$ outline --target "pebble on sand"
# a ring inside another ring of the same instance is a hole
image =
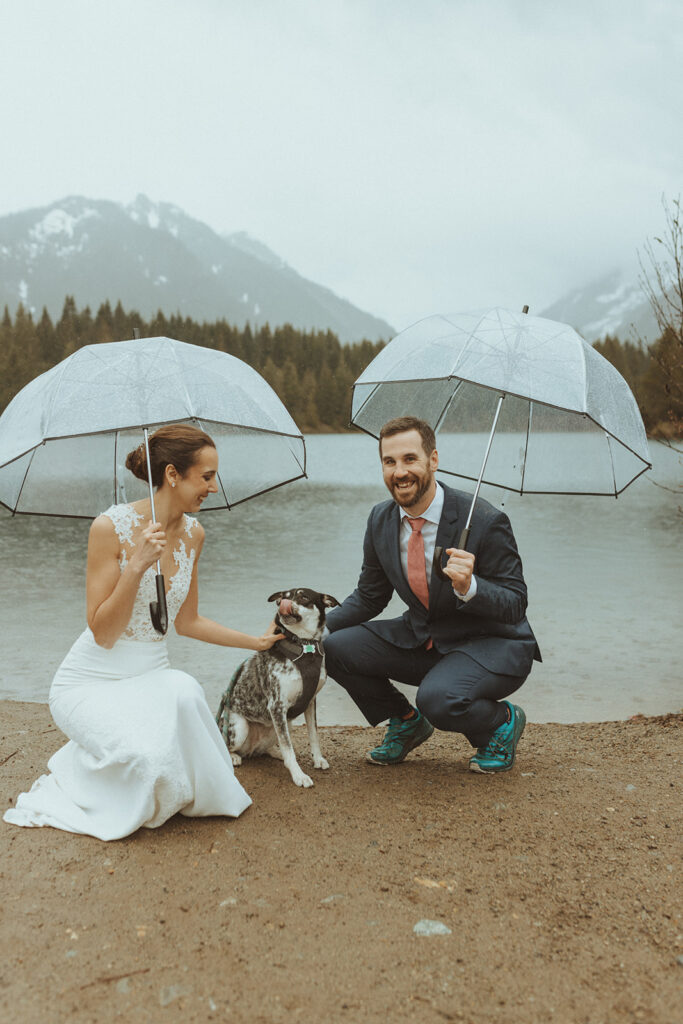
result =
[[[451,934],[451,929],[446,926],[443,922],[426,919],[422,919],[415,924],[413,931],[416,935],[423,936],[446,935]]]

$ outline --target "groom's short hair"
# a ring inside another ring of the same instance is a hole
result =
[[[379,447],[381,456],[383,438],[415,429],[420,435],[424,452],[428,457],[436,448],[436,441],[435,434],[431,426],[425,421],[413,416],[404,416],[389,420],[382,426],[379,436]]]

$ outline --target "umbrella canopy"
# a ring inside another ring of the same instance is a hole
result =
[[[386,420],[406,413],[425,419],[438,433],[439,471],[478,481],[485,447],[498,409],[499,415],[482,482],[523,493],[618,494],[651,466],[645,430],[635,399],[620,373],[566,324],[495,307],[487,310],[429,317],[400,332],[371,362],[353,387],[352,423],[376,437]]]
[[[147,486],[125,469],[125,455],[142,441],[144,426],[151,432],[163,424],[186,421],[207,431],[215,441],[219,456],[218,493],[206,499],[202,508],[226,508],[306,475],[304,438],[276,394],[254,369],[228,354],[161,337],[85,346],[21,389],[0,417],[0,502],[13,512],[93,518],[111,504],[147,497]]]

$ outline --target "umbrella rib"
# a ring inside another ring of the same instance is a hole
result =
[[[116,426],[110,426],[98,431],[86,431],[82,433],[47,436],[41,440],[40,444],[73,438],[103,435],[118,430],[136,430],[151,426],[147,423],[133,423]],[[208,420],[207,423],[214,423],[220,426],[234,427],[241,430],[250,430],[256,432],[268,434],[279,437],[288,437],[299,440],[303,439],[303,435],[287,433],[283,431],[249,425],[241,423],[230,423],[226,421]],[[195,416],[184,416],[176,419],[156,421],[163,424],[182,423],[190,419],[198,422],[199,418]],[[2,465],[0,469],[26,454],[32,449],[28,449]]]
[[[526,438],[525,445],[522,468],[522,477],[520,489],[520,495],[524,495],[524,482],[526,470],[527,457],[533,410],[533,401],[529,400]]]
[[[185,382],[182,365],[180,362],[175,346],[171,346],[171,350],[175,362],[178,367],[183,390],[185,394],[189,413],[192,415],[192,402]]]
[[[481,315],[476,325],[472,327],[456,359],[456,364],[463,359],[468,348],[474,339],[477,328],[481,322],[482,318]],[[450,376],[460,376],[455,371],[455,365]]]
[[[436,434],[440,427],[453,400],[464,382],[462,378],[457,378],[457,383],[448,398],[442,411],[438,418],[434,427],[434,433]],[[453,379],[449,376],[448,380]]]
[[[15,510],[18,505],[21,498],[21,495],[30,469],[37,449],[35,447],[31,453],[31,457],[27,466],[17,497],[15,504]]]
[[[257,497],[270,492],[283,486],[289,483],[295,482],[297,480],[305,478],[305,474],[303,473],[295,477],[290,478],[286,480],[266,488],[238,501],[234,502],[232,507],[234,507],[249,500],[252,498]],[[210,508],[205,511],[212,511]]]
[[[615,498],[620,494],[636,480],[646,472],[653,467],[650,465],[645,465],[642,469],[617,492],[616,491]]]
[[[7,508],[14,515],[18,514],[23,515],[28,514],[47,518],[94,519],[95,515],[66,513],[56,513],[34,512],[28,513],[20,512],[15,508],[8,506],[5,502],[0,499],[0,506]],[[239,500],[230,505],[226,502],[226,506],[230,511],[238,505],[279,488],[293,482],[306,478],[306,474],[302,473],[299,475],[280,482]],[[222,505],[215,508],[206,508],[202,509],[202,513],[208,513],[216,511],[222,511],[224,507]]]
[[[496,385],[489,385],[454,372],[447,376],[433,377],[423,377],[403,378],[399,381],[393,380],[388,382],[384,381],[371,382],[375,390],[385,383],[399,383],[403,384],[412,383],[425,383],[456,379],[483,389],[500,393],[525,401],[533,401],[537,404],[547,408],[556,409],[576,415],[588,415],[585,410],[543,401],[533,397],[532,395],[511,391],[508,388]],[[555,379],[559,381],[565,379],[561,373]],[[357,426],[354,418],[352,425]],[[367,401],[373,395],[369,395]]]
[[[613,453],[612,451],[610,435],[605,431],[605,436],[607,443],[607,447],[612,471],[612,475],[614,487],[614,492],[616,498],[619,491],[617,491],[616,474],[615,470]]]
[[[581,357],[583,373],[582,388],[583,400],[587,408],[588,404],[587,399],[588,392],[587,381],[587,372],[586,357],[584,348],[582,344],[579,348]]]
[[[527,490],[524,495],[546,496],[565,496],[569,495],[580,496],[594,496],[598,497],[615,496],[613,491],[586,491],[572,490],[558,491],[542,490],[538,491],[534,490]],[[439,467],[437,472],[469,481],[476,482],[477,478],[472,476]],[[483,482],[489,487],[494,487],[500,490],[512,491],[516,492],[516,488],[507,485],[488,480]],[[651,467],[646,466],[623,488],[618,492],[620,493]]]
[[[369,393],[356,414],[358,417],[362,411],[367,403],[372,397],[382,382],[375,382],[373,387],[370,393]],[[353,386],[354,392],[357,384]]]
[[[586,418],[588,419],[598,427],[606,434],[613,438],[618,443],[643,463],[648,470],[652,468],[652,463],[647,461],[644,457],[637,452],[611,432],[606,429],[603,425],[599,423],[589,414],[585,413]]]
[[[220,485],[223,496],[228,509],[230,509],[231,505],[226,492],[220,473],[216,472],[216,476]],[[205,429],[205,424],[197,416],[196,421],[199,425],[201,429],[208,433]]]
[[[231,508],[231,504],[228,498],[222,478],[221,474],[217,472],[216,476],[220,485],[227,508],[229,509]]]
[[[57,376],[48,413],[46,419],[46,427],[48,426],[51,419],[53,408],[56,402],[59,389],[61,385],[62,379],[66,371],[66,361],[63,361],[61,371]]]
[[[297,452],[292,452],[292,454],[299,467],[304,475],[306,475],[306,465],[305,467],[306,451],[304,444],[304,463],[303,466],[296,453]]]
[[[114,444],[114,491],[113,504],[116,504],[117,500],[118,490],[117,467],[117,458],[119,438],[119,433],[118,429],[115,433]]]

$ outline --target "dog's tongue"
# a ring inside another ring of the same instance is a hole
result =
[[[288,615],[292,614],[292,603],[290,599],[282,598],[279,604],[279,610],[281,614]]]

